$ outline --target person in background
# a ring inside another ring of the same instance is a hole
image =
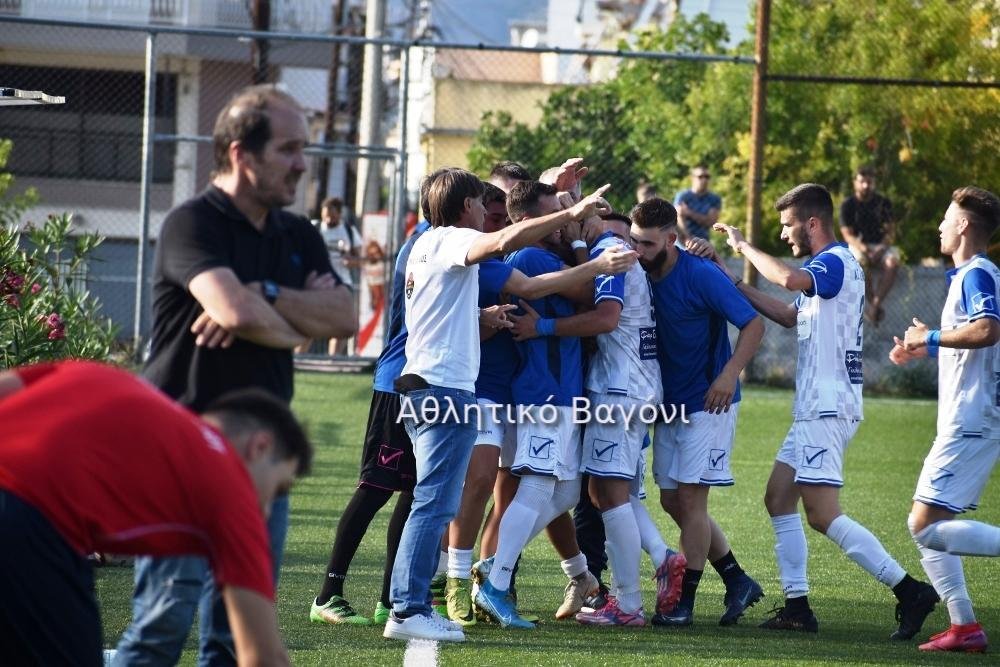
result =
[[[339,197],[329,197],[323,201],[321,208],[321,219],[316,226],[324,240],[333,270],[342,283],[352,290],[356,289],[353,269],[360,265],[361,252],[363,248],[363,242],[358,231],[344,214],[344,203]],[[349,338],[330,339],[328,352],[331,356],[347,354]]]
[[[679,192],[674,199],[674,205],[677,209],[679,226],[681,230],[683,239],[694,237],[708,239],[711,228],[718,220],[722,205],[721,197],[708,189],[711,176],[705,165],[699,164],[692,169],[691,174],[692,181],[691,188]]]

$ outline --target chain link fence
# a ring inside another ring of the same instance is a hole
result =
[[[345,354],[369,358],[381,351],[387,282],[395,253],[417,218],[417,189],[422,175],[443,166],[465,166],[485,177],[494,162],[515,159],[534,176],[572,156],[583,156],[591,171],[584,188],[611,182],[610,202],[627,214],[643,185],[669,200],[692,187],[692,168],[702,163],[711,176],[709,189],[721,195],[720,220],[740,226],[746,218],[752,43],[730,48],[715,26],[699,18],[659,35],[641,35],[625,51],[471,46],[331,35],[336,18],[329,2],[272,2],[272,33],[252,32],[253,18],[244,2],[126,2],[134,17],[103,3],[108,15],[96,15],[92,2],[60,4],[91,7],[86,22],[72,23],[65,13],[39,11],[58,2],[0,0],[0,84],[66,96],[65,106],[3,109],[0,136],[15,142],[8,170],[17,177],[17,188],[37,187],[42,201],[27,219],[69,209],[81,230],[101,232],[107,239],[89,267],[89,285],[126,337],[148,332],[148,298],[136,300],[138,246],[145,235],[153,246],[165,213],[206,186],[212,166],[209,136],[217,112],[235,91],[260,79],[281,84],[304,105],[310,120],[309,164],[292,210],[317,220],[325,197],[344,200],[344,222],[358,233],[347,252],[347,275],[356,285],[362,331]],[[848,104],[841,95],[864,82],[794,80],[782,50],[775,47],[763,189],[763,246],[786,255],[769,202],[800,181],[826,183],[838,204],[851,194],[853,173],[867,149],[878,166],[878,189],[893,198],[903,264],[880,321],[865,326],[866,382],[887,390],[933,392],[935,380],[930,364],[899,371],[886,363],[892,334],[901,334],[913,316],[936,323],[946,286],[930,235],[953,190],[976,170],[955,168],[962,182],[921,184],[918,171],[938,157],[934,146],[921,147],[919,133],[936,122],[943,108],[930,96],[916,109],[910,87],[896,84],[865,87],[885,105],[899,107],[896,135],[870,119],[824,116],[819,112]],[[794,380],[794,334],[769,323],[764,346],[747,372],[751,380],[788,383]],[[153,100],[151,161],[144,176],[144,102],[149,92]],[[977,105],[995,98],[996,88],[949,93]],[[829,157],[810,172],[793,168],[804,154]],[[317,340],[308,351],[316,355],[345,350]],[[143,193],[148,193],[148,236],[144,231]],[[150,24],[145,28],[116,26],[111,20]],[[981,150],[967,156],[976,165],[986,159]],[[151,88],[143,69],[148,66],[157,73]],[[374,71],[366,86],[366,56]],[[773,39],[788,38],[782,27]]]

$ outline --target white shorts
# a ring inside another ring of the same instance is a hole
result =
[[[477,398],[477,402],[479,406],[479,430],[475,446],[485,445],[500,448],[503,442],[507,425],[507,410],[506,406],[498,404],[489,399]],[[497,406],[494,410],[491,406]]]
[[[572,480],[580,477],[581,442],[579,425],[573,423],[573,412],[571,406],[530,406],[526,412],[533,420],[524,419],[517,426],[517,450],[511,470],[516,474],[533,474],[553,476],[560,480]],[[551,424],[542,421],[543,416],[547,419],[554,414],[556,418]]]
[[[593,418],[584,428],[583,458],[582,463],[584,472],[596,477],[631,479],[635,477],[645,435],[649,427],[639,419],[639,407],[644,403],[627,397],[606,394],[592,393],[588,397],[591,402],[591,412],[593,416],[595,406],[610,406],[613,423],[600,423]],[[631,414],[632,420],[625,419]]]
[[[735,483],[729,468],[739,404],[733,404],[727,412],[717,414],[701,411],[689,416],[689,423],[674,419],[669,423],[657,422],[654,427],[653,448],[653,467],[654,479],[660,489],[676,489],[680,483],[716,486],[729,486]]]
[[[969,509],[976,509],[979,498],[987,482],[1000,453],[1000,440],[949,436],[938,436],[924,462],[917,484],[913,500],[948,510],[957,514]]]
[[[782,462],[795,470],[795,483],[813,485],[843,487],[843,462],[847,446],[859,427],[860,421],[846,418],[828,417],[815,419],[793,421],[787,436],[777,454],[776,461]]]
[[[645,484],[647,455],[648,448],[641,450],[635,473],[630,486],[630,495],[642,500],[646,498]]]
[[[505,431],[503,441],[501,445],[499,460],[499,467],[509,469],[513,466],[516,457],[517,449],[517,425],[513,423],[505,425]]]

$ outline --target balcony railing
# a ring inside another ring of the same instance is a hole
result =
[[[67,20],[160,24],[247,29],[253,27],[249,9],[250,3],[245,0],[0,0],[0,15]],[[329,32],[332,24],[332,6],[330,0],[271,0],[271,30],[286,32],[307,32],[322,33]]]

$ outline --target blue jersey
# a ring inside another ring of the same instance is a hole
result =
[[[651,283],[658,340],[658,353],[663,385],[663,402],[668,405],[685,406],[688,415],[704,410],[705,393],[731,357],[727,321],[742,329],[758,314],[725,274],[712,262],[679,250],[677,263],[665,278]],[[740,391],[738,383],[733,403],[740,401]]]
[[[676,194],[674,202],[675,207],[683,203],[696,213],[706,215],[712,208],[721,210],[722,200],[717,194],[707,191],[699,195],[689,188]],[[709,227],[704,226],[690,218],[685,218],[684,222],[687,229],[692,235],[707,239],[710,231]]]
[[[542,336],[516,344],[521,361],[512,385],[513,403],[519,405],[538,405],[546,403],[562,406],[572,406],[572,400],[582,394],[582,354],[579,337]],[[536,247],[530,247],[514,252],[506,258],[507,263],[530,277],[560,270],[564,264],[555,254]],[[557,294],[542,298],[529,301],[529,305],[539,313],[540,317],[553,319],[574,315],[575,311],[573,303]]]
[[[486,399],[501,404],[511,404],[511,385],[516,367],[517,351],[511,334],[505,330],[500,330],[490,338],[481,342],[481,355],[479,375],[476,382],[476,397]],[[481,263],[479,277],[479,307],[484,308],[499,304],[500,300],[500,292],[513,271],[513,267],[500,260],[491,259]]]
[[[417,238],[430,227],[430,222],[423,221],[416,226],[413,234],[404,244],[397,255],[390,292],[389,309],[389,325],[386,337],[388,341],[376,363],[374,378],[374,389],[378,391],[394,393],[393,382],[400,374],[406,362],[405,349],[407,334],[404,317],[405,289],[405,270],[410,251]]]

